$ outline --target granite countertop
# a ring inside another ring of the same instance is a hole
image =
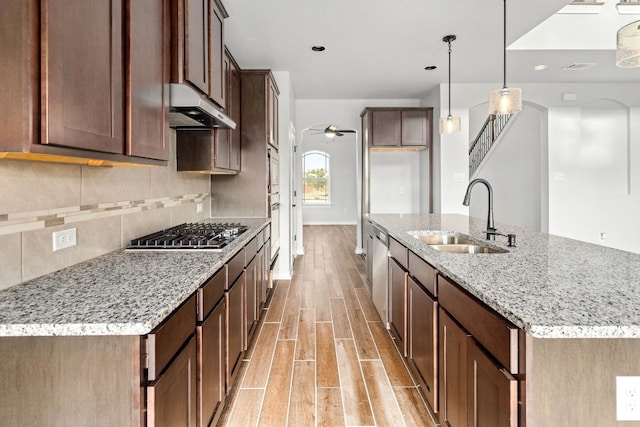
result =
[[[241,222],[250,228],[220,252],[202,251],[145,251],[131,252],[119,250],[12,287],[0,292],[0,336],[111,335],[143,335],[150,332],[201,285],[240,250],[269,223],[269,219],[242,218]],[[238,218],[214,218],[216,222],[238,222]]]
[[[506,248],[506,238],[498,235],[492,244],[510,250],[502,254],[456,254],[439,252],[413,237],[409,232],[426,231],[463,233],[486,243],[483,232],[487,221],[456,214],[436,215],[413,215],[373,214],[368,218],[383,227],[393,237],[511,322],[536,338],[640,338],[640,254],[632,253],[497,223],[500,233],[517,233],[517,248]]]

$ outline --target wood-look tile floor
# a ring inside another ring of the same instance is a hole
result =
[[[373,306],[365,281],[365,265],[362,257],[353,253],[356,243],[355,226],[304,226],[305,255],[296,259],[292,281],[277,281],[269,306],[251,348],[246,354],[233,391],[228,398],[218,425],[223,426],[413,426],[433,427],[435,424],[409,372]]]

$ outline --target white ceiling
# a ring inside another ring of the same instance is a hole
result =
[[[267,68],[276,71],[289,71],[297,99],[360,99],[421,98],[436,85],[447,82],[447,46],[441,38],[448,34],[458,35],[452,46],[452,83],[502,83],[502,0],[223,0],[230,17],[225,22],[226,43],[242,68]],[[536,44],[530,37],[526,43],[520,42],[519,50],[509,50],[507,56],[507,83],[550,82],[597,82],[640,81],[640,69],[620,69],[615,66],[615,49],[598,46],[597,50],[568,47],[566,43],[555,46]],[[507,0],[507,41],[509,45],[550,17],[567,4],[569,0]],[[562,39],[572,38],[580,39],[582,34],[600,31],[615,39],[615,29],[608,29],[606,25],[582,25],[578,20],[574,31],[566,31],[566,19],[559,24],[565,29]],[[599,64],[585,71],[561,71],[561,67],[575,62],[595,62]],[[556,33],[541,25],[533,34],[547,40],[557,38]],[[325,45],[326,51],[319,53],[310,51],[312,45]],[[533,71],[532,66],[545,63],[550,67],[543,71]],[[437,65],[437,71],[425,71],[424,66]],[[640,19],[637,15],[627,17],[627,23]],[[608,6],[614,7],[616,0],[606,0]],[[580,15],[563,15],[579,19]]]

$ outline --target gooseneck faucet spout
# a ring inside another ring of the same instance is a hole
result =
[[[487,240],[494,239],[495,235],[496,229],[494,225],[493,204],[493,192],[492,187],[489,182],[482,178],[478,178],[471,181],[467,187],[465,196],[463,202],[463,206],[469,206],[470,201],[471,191],[475,184],[480,183],[484,184],[487,188],[488,192],[488,209],[486,237]]]

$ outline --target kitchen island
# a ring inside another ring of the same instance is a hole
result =
[[[506,253],[468,254],[439,252],[414,236],[421,234],[465,234],[485,244],[486,221],[459,215],[399,215],[371,214],[368,219],[384,228],[392,238],[435,268],[442,278],[455,283],[462,291],[520,330],[519,343],[521,402],[525,412],[520,419],[520,425],[535,426],[640,426],[640,421],[617,422],[616,417],[616,376],[640,376],[640,259],[640,255],[497,223],[499,232],[517,234],[517,247],[506,247],[506,238],[499,236],[488,244],[506,249]]]
[[[260,270],[264,255],[270,220],[266,218],[242,218],[243,224],[249,228],[220,251],[168,250],[116,251],[10,288],[0,292],[0,418],[6,426],[39,425],[148,426],[208,424],[224,402],[225,384],[230,387],[238,366],[236,354],[241,355],[250,338],[247,334],[255,320],[248,314],[259,311],[258,282],[266,277]],[[216,218],[216,221],[235,222],[239,219]],[[204,403],[200,397],[203,392],[210,398]]]

